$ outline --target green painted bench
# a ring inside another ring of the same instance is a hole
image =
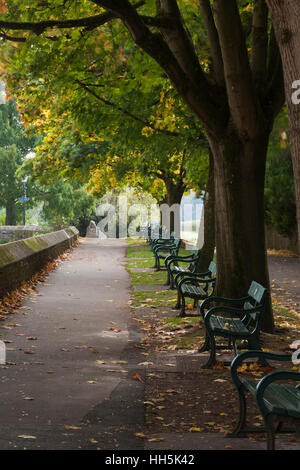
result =
[[[160,260],[164,260],[171,254],[177,256],[180,247],[181,241],[181,239],[172,239],[169,243],[156,245],[153,249],[153,253],[155,258],[155,263],[154,267],[158,272],[160,269]]]
[[[244,361],[256,358],[260,361],[265,360],[278,362],[283,361],[291,361],[293,355],[287,354],[276,354],[259,350],[244,352],[235,357],[231,364],[230,369],[232,380],[238,392],[239,400],[239,418],[238,423],[234,431],[227,436],[230,437],[244,437],[249,433],[258,433],[265,432],[267,435],[267,450],[275,450],[275,435],[278,433],[296,433],[300,440],[300,372],[291,370],[276,370],[266,374],[261,380],[257,381],[248,378],[239,373],[238,370]],[[264,421],[264,427],[256,428],[246,427],[247,409],[246,395],[248,392],[254,396],[259,409]]]
[[[198,272],[181,272],[177,287],[177,303],[173,309],[180,310],[179,317],[190,316],[195,316],[192,314],[186,314],[186,304],[185,299],[186,297],[190,298],[194,300],[194,306],[196,306],[199,300],[205,299],[214,294],[214,290],[216,278],[216,264],[212,261],[210,264],[207,272],[200,273]]]
[[[173,232],[172,231],[169,237],[163,237],[150,239],[149,243],[152,251],[158,246],[163,245],[167,245],[173,242],[175,238],[175,233]]]
[[[252,281],[246,297],[234,299],[212,296],[204,300],[198,308],[199,313],[203,318],[205,329],[205,341],[199,352],[210,351],[208,362],[202,368],[210,368],[216,361],[216,349],[233,349],[235,356],[237,352],[236,340],[244,340],[247,344],[247,349],[252,349],[261,350],[260,341],[260,332],[262,319],[267,303],[268,293],[266,289],[255,281]],[[227,345],[222,345],[216,346],[216,337],[222,337],[227,339]],[[210,304],[214,304],[213,308]]]
[[[153,226],[150,224],[147,229],[148,234],[147,241],[151,244],[153,240],[159,240],[157,239],[167,238],[167,228],[164,226]]]
[[[182,273],[186,273],[195,272],[198,262],[199,262],[201,250],[192,250],[191,255],[182,256],[170,255],[166,257],[165,261],[165,265],[167,272],[167,278],[166,285],[170,285],[170,289],[174,288],[174,281],[177,287],[178,283],[177,281]],[[187,267],[181,266],[185,263],[189,265]]]

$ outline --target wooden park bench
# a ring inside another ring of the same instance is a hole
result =
[[[237,349],[236,340],[244,340],[247,345],[247,349],[252,349],[261,350],[260,341],[260,332],[262,319],[266,306],[268,294],[266,289],[255,281],[252,281],[246,297],[234,299],[212,296],[204,300],[198,308],[199,313],[203,318],[205,329],[205,341],[199,352],[210,351],[209,359],[203,368],[210,368],[216,361],[216,349],[233,349],[235,355],[237,355]],[[215,337],[222,337],[227,339],[227,345],[216,346]],[[216,305],[211,307],[211,303]]]
[[[257,381],[239,375],[239,368],[245,360],[253,359],[275,361],[291,361],[293,355],[287,354],[275,354],[270,352],[260,351],[248,351],[240,354],[232,361],[230,370],[233,382],[238,392],[239,400],[239,418],[238,423],[234,431],[226,436],[231,437],[243,437],[247,434],[266,432],[267,436],[267,450],[275,450],[275,433],[296,433],[300,440],[300,383],[300,372],[292,370],[275,370],[266,374],[261,380]],[[246,426],[246,415],[247,411],[246,394],[249,391],[255,398],[256,402],[264,421],[264,427],[259,428],[255,427],[251,428]]]
[[[167,278],[166,285],[170,285],[170,289],[174,288],[174,282],[177,276],[177,280],[181,273],[191,272],[195,272],[200,258],[200,254],[201,250],[192,250],[191,254],[185,256],[181,256],[171,255],[167,256],[165,260],[165,265],[167,272]],[[189,265],[185,267],[181,265],[185,263]]]
[[[177,239],[175,238],[168,241],[170,242],[167,243],[160,243],[156,245],[155,244],[153,248],[153,252],[155,259],[155,263],[154,267],[156,270],[160,270],[160,260],[165,260],[167,256],[172,255],[176,255],[177,257],[181,242],[181,239]]]
[[[197,306],[199,300],[205,299],[213,295],[214,291],[215,284],[216,278],[216,264],[212,261],[210,264],[207,272],[200,273],[198,272],[185,272],[180,273],[180,279],[177,286],[177,303],[174,309],[180,309],[179,317],[190,316],[194,316],[191,314],[187,315],[186,310],[186,304],[185,299],[186,297],[190,298],[194,300],[194,306]]]

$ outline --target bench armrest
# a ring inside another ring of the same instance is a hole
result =
[[[195,285],[204,284],[207,286],[213,283],[215,283],[216,279],[217,278],[210,278],[204,279],[199,277],[193,276],[191,275],[195,273],[184,273],[184,275],[178,284],[178,289],[180,289],[182,284],[189,283],[191,283]]]
[[[153,250],[156,254],[159,251],[175,250],[173,249],[177,248],[176,245],[170,244],[166,245],[159,245],[153,248]]]
[[[224,313],[228,312],[232,314],[233,316],[240,317],[244,318],[245,314],[245,310],[243,309],[234,308],[223,306],[215,306],[217,307],[213,307],[206,312],[203,317],[203,318],[206,324],[209,320],[209,318],[219,312]],[[255,311],[258,309],[254,310]]]
[[[234,299],[216,296],[213,296],[205,300],[201,303],[200,308],[204,315],[204,309],[208,307],[210,303],[215,302],[227,304],[241,304],[251,299],[251,297],[249,296],[243,297],[238,299]]]
[[[268,414],[268,410],[265,404],[264,399],[264,395],[265,391],[269,385],[276,381],[283,380],[287,380],[300,381],[300,373],[295,371],[287,371],[284,370],[272,372],[268,374],[259,381],[256,387],[256,398],[257,404],[262,413],[263,416],[266,416]]]
[[[165,263],[166,267],[169,267],[172,263],[179,262],[183,262],[190,263],[197,260],[190,255],[188,256],[178,256],[171,254],[165,259]]]
[[[211,272],[209,271],[201,273],[197,272],[191,272],[183,273],[183,276],[191,277],[195,278],[204,279],[206,277],[211,275]]]
[[[254,358],[261,359],[280,361],[292,361],[292,354],[277,354],[265,351],[255,350],[250,350],[240,354],[235,357],[231,363],[230,370],[232,380],[234,384],[238,389],[242,386],[242,382],[240,380],[238,376],[238,369],[245,360]]]

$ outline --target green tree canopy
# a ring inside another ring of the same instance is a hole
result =
[[[143,73],[152,87],[152,71],[160,69],[160,77],[168,78],[180,101],[196,118],[197,125],[206,133],[213,156],[216,204],[216,238],[218,273],[216,291],[227,296],[240,296],[241,292],[246,293],[252,278],[269,288],[269,281],[266,257],[263,204],[266,157],[269,136],[276,116],[284,102],[283,74],[280,54],[266,5],[265,0],[203,0],[187,2],[180,0],[154,0],[135,2],[127,0],[100,0],[41,3],[37,0],[28,6],[17,0],[7,2],[8,10],[1,18],[2,37],[17,45],[11,58],[17,66],[13,72],[16,83],[22,82],[22,73],[46,69],[57,78],[58,90],[63,76],[73,89],[75,81],[95,76],[99,76],[105,85],[109,83],[112,63],[121,69],[124,62],[132,60]],[[77,56],[77,66],[61,69],[58,64],[72,63],[72,53],[81,40],[88,41],[104,53],[95,62],[90,55]],[[271,331],[273,323],[270,306],[264,318],[264,328]],[[41,96],[48,87],[43,85],[44,76],[40,82],[32,83],[33,88],[40,88]],[[101,97],[112,102],[116,92],[112,76],[112,96]],[[140,67],[145,57],[151,58],[148,69]],[[128,88],[136,86],[135,81],[127,80]],[[119,102],[130,110],[131,102]],[[139,47],[141,54],[137,55],[135,46]],[[64,99],[63,93],[57,102]],[[98,85],[101,92],[101,81]]]

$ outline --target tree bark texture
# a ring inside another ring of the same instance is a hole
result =
[[[186,184],[181,180],[174,182],[169,178],[165,178],[164,180],[167,191],[166,198],[166,203],[170,209],[174,205],[173,209],[170,213],[170,233],[175,231],[178,238],[180,235],[180,227],[176,227],[176,221],[180,220],[180,205],[182,197],[186,188]]]
[[[16,210],[14,198],[11,198],[7,201],[6,206],[6,217],[5,224],[8,225],[16,225]]]
[[[269,279],[266,253],[264,219],[264,193],[265,159],[268,141],[268,135],[263,133],[255,139],[244,142],[233,132],[229,132],[225,138],[218,142],[211,142],[214,158],[215,208],[217,268],[216,294],[234,298],[246,295],[251,281],[254,280],[263,285],[269,287]],[[270,302],[263,323],[263,330],[273,332],[274,324]]]
[[[300,3],[295,0],[265,0],[268,6],[270,11],[281,55],[283,66],[285,88],[286,100],[288,109],[290,129],[291,152],[292,156],[296,204],[296,210],[298,233],[298,249],[300,254],[300,104],[294,104],[292,100],[292,94],[295,91],[292,86],[293,82],[300,80]]]
[[[214,162],[212,154],[210,150],[209,157],[209,171],[208,180],[205,192],[204,201],[204,243],[201,249],[201,256],[198,263],[196,271],[199,272],[206,272],[211,261],[213,260],[215,248],[215,201],[214,178]]]

